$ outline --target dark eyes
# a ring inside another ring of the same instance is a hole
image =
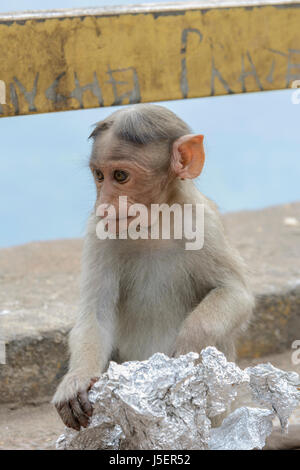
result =
[[[114,173],[114,178],[118,183],[122,183],[126,182],[129,176],[129,175],[126,171],[120,170],[116,170]]]
[[[113,178],[119,183],[125,183],[128,179],[129,175],[126,171],[122,170],[115,170],[113,174]],[[94,170],[94,174],[97,181],[101,182],[104,180],[104,176],[101,170],[97,169],[98,170]]]
[[[95,176],[98,181],[102,181],[104,180],[104,176],[101,170],[94,170],[94,172]]]

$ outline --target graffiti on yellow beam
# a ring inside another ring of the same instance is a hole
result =
[[[176,6],[165,12],[143,11],[94,15],[52,17],[48,16],[9,20],[0,18],[0,54],[1,60],[0,77],[5,95],[0,104],[0,116],[8,116],[144,102],[167,100],[288,88],[294,80],[300,79],[300,9],[298,3],[267,6],[211,8],[176,11]]]

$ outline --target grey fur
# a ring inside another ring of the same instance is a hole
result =
[[[101,134],[105,130],[112,128],[114,135],[122,140],[135,144],[145,145],[162,141],[169,142],[170,144],[183,135],[191,133],[190,127],[174,113],[166,108],[157,105],[147,104],[138,104],[117,111],[104,120],[98,123],[89,138],[95,138]]]

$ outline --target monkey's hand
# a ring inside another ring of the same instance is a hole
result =
[[[98,379],[98,377],[92,377],[75,372],[73,373],[67,373],[60,384],[52,400],[52,402],[55,406],[62,420],[66,426],[79,431],[81,426],[83,427],[87,427],[90,417],[92,416],[93,410],[92,406],[88,398],[88,392],[90,389]]]
[[[200,321],[196,321],[191,318],[187,318],[184,322],[171,350],[172,356],[177,357],[192,352],[200,353],[205,347],[209,346],[213,346],[215,343],[215,338],[205,330],[203,326]]]

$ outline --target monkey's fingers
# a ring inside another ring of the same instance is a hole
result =
[[[78,431],[80,430],[80,425],[78,421],[73,414],[69,404],[69,402],[65,402],[61,403],[55,404],[55,406],[62,420],[66,426],[74,429]]]
[[[100,377],[92,377],[90,383],[89,388],[88,386],[88,391],[92,388],[94,384],[98,381]]]
[[[87,415],[81,402],[79,402],[79,393],[78,396],[70,400],[70,407],[74,417],[79,422],[80,426],[85,427],[87,427],[89,420],[89,416]]]
[[[85,414],[89,417],[91,417],[93,413],[93,408],[88,398],[88,392],[84,390],[85,391],[80,391],[78,394],[78,398],[80,402],[80,405],[84,414]]]

